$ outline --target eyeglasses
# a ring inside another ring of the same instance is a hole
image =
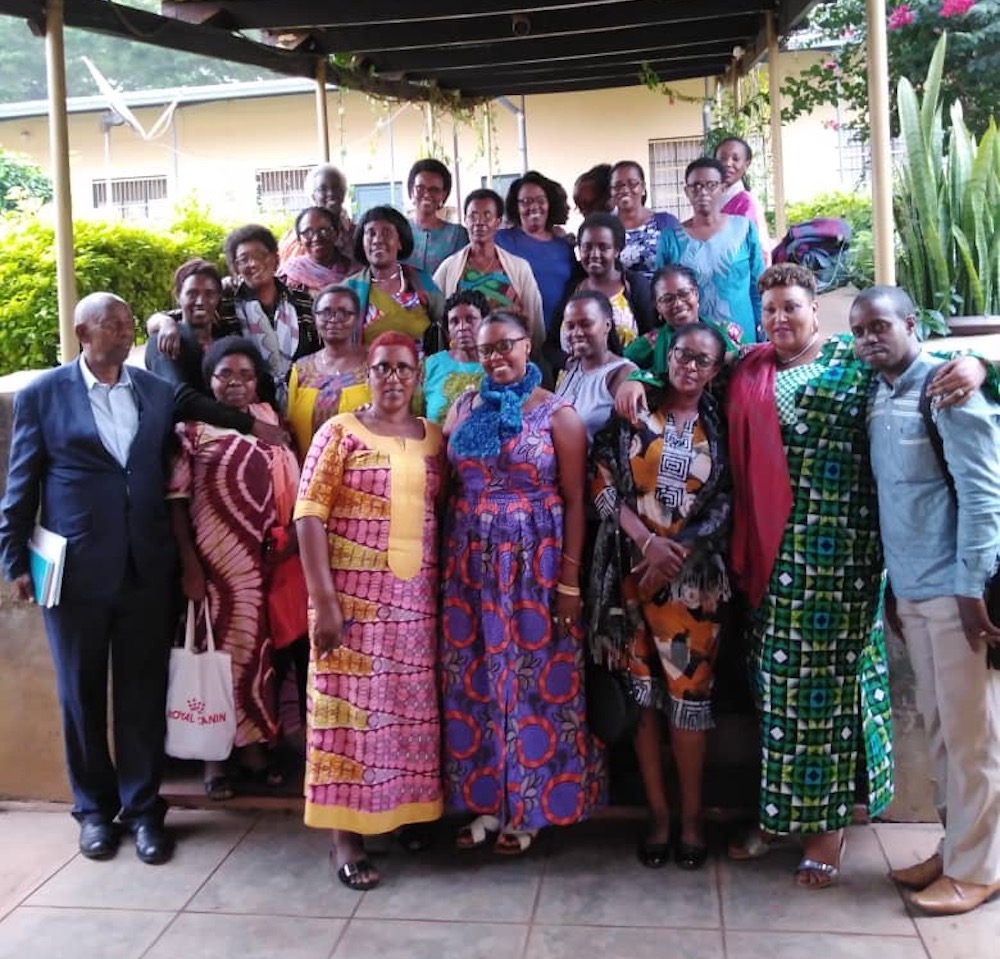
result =
[[[334,309],[327,308],[314,311],[314,318],[322,320],[335,319],[339,321],[350,319],[357,316],[357,311],[339,307]]]
[[[686,303],[691,302],[695,295],[695,291],[690,289],[683,289],[673,293],[664,293],[656,297],[656,303],[666,306],[672,306],[677,301]]]
[[[300,239],[309,242],[315,239],[319,239],[323,240],[330,239],[334,233],[333,229],[329,227],[320,227],[318,228],[308,228],[304,229],[298,234]]]
[[[260,252],[244,253],[235,258],[234,263],[237,270],[241,270],[253,265],[260,265],[266,262],[272,254],[266,251]]]
[[[499,356],[506,356],[511,352],[516,344],[527,339],[527,337],[524,336],[515,338],[504,338],[499,340],[492,344],[481,345],[477,346],[477,352],[481,361],[487,360],[495,354]]]
[[[631,179],[623,181],[615,181],[610,184],[610,192],[613,194],[629,191],[634,191],[645,185],[642,181],[637,179]]]
[[[413,195],[418,196],[441,196],[444,192],[443,187],[430,187],[419,185],[413,187]]]
[[[715,193],[722,185],[722,180],[715,180],[713,181],[695,181],[686,184],[685,189],[690,192],[695,194],[704,192],[707,193]]]
[[[212,376],[227,385],[234,382],[240,382],[244,384],[248,384],[256,381],[257,377],[255,372],[251,371],[234,372],[225,368],[224,370],[213,372]]]
[[[716,357],[711,356],[707,354],[697,353],[682,347],[673,347],[671,352],[681,366],[687,366],[693,361],[699,370],[706,370],[716,365],[718,361]]]
[[[401,363],[395,365],[385,362],[372,364],[369,368],[379,380],[388,380],[391,376],[395,376],[399,382],[407,382],[412,381],[415,376],[417,371],[415,367],[409,364]]]
[[[474,212],[467,213],[465,218],[467,223],[472,224],[483,224],[487,225],[493,223],[497,218],[495,214],[491,212]]]
[[[532,198],[518,199],[518,207],[523,210],[538,209],[543,209],[549,205],[546,197],[532,197]]]

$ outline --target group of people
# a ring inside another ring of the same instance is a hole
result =
[[[144,862],[165,862],[172,848],[159,793],[171,598],[182,592],[232,657],[238,724],[232,762],[205,764],[205,792],[219,800],[234,794],[233,765],[256,780],[279,783],[277,686],[294,669],[306,731],[305,823],[332,831],[331,863],[341,883],[360,891],[380,882],[363,837],[393,832],[413,851],[427,844],[426,824],[448,812],[464,816],[454,844],[521,856],[543,828],[578,823],[606,800],[605,747],[588,724],[587,668],[610,671],[639,710],[633,738],[651,815],[636,852],[644,865],[699,869],[707,859],[701,788],[719,644],[743,622],[762,741],[758,827],[731,845],[733,859],[759,858],[780,835],[802,840],[797,883],[819,889],[836,882],[855,804],[879,814],[892,798],[892,729],[882,616],[903,634],[913,657],[947,831],[935,858],[894,876],[927,912],[966,912],[1000,891],[1000,673],[986,669],[986,648],[1000,643],[981,596],[1000,549],[1000,410],[986,364],[971,356],[937,361],[920,354],[912,302],[897,288],[872,287],[853,303],[850,335],[820,336],[814,276],[798,265],[769,266],[752,199],[740,185],[751,151],[735,138],[685,171],[692,216],[683,223],[648,210],[643,168],[629,160],[586,172],[573,191],[584,218],[573,247],[565,232],[567,191],[537,172],[518,178],[506,198],[481,189],[465,197],[465,230],[440,218],[452,181],[442,163],[420,160],[409,175],[415,222],[386,206],[346,219],[344,177],[328,166],[313,175],[313,201],[282,240],[255,224],[232,231],[224,245],[230,276],[197,259],[175,273],[176,309],[148,318],[147,372],[123,365],[135,332],[128,305],[108,292],[84,297],[75,314],[81,361],[43,375],[18,394],[0,540],[5,575],[31,596],[28,543],[35,518],[69,540],[62,602],[44,612],[56,667],[81,851],[92,859],[113,856],[125,826]],[[661,734],[667,725],[680,788],[676,834],[663,778]],[[108,651],[113,669],[115,765],[105,742]],[[276,605],[302,613],[301,628],[278,628]]]

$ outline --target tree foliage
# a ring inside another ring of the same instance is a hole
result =
[[[984,132],[1000,95],[1000,0],[890,0],[888,15],[889,70],[894,133],[899,133],[895,97],[899,79],[908,76],[920,95],[923,91],[923,78],[941,33],[948,30],[949,40],[942,90],[945,99],[958,99],[963,103],[966,123],[974,133]],[[820,107],[842,105],[851,115],[843,125],[862,140],[869,139],[869,122],[866,54],[866,0],[838,0],[817,6],[806,29],[819,39],[815,46],[831,45],[829,57],[822,63],[814,64],[788,80],[781,90],[787,104],[782,118],[787,123]]]
[[[65,34],[65,51],[68,92],[70,96],[94,95],[97,90],[81,59],[86,54],[113,83],[124,90],[134,90],[252,80],[275,76],[269,71],[206,57],[176,52],[168,49],[77,29],[66,29]],[[43,42],[30,33],[25,21],[0,15],[0,102],[17,102],[44,98],[46,94],[45,60]],[[128,5],[155,12],[159,12],[160,0],[126,0]]]
[[[52,183],[39,167],[29,159],[7,151],[0,149],[0,211],[14,210],[33,201],[46,202],[52,199],[53,193]]]

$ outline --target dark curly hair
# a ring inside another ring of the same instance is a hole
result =
[[[577,244],[578,246],[585,231],[592,228],[596,229],[605,228],[611,231],[616,251],[620,253],[624,247],[626,240],[624,227],[618,217],[612,214],[603,212],[594,212],[585,217],[577,233]]]
[[[703,156],[697,158],[689,163],[685,169],[684,178],[686,182],[692,171],[699,169],[712,169],[719,173],[722,180],[724,181],[726,176],[725,168],[720,161],[712,157]]]
[[[569,201],[565,190],[560,184],[536,171],[530,171],[513,181],[508,191],[505,203],[505,211],[507,222],[518,227],[521,222],[518,201],[518,195],[522,187],[527,184],[539,186],[545,193],[549,207],[546,228],[550,229],[554,226],[566,223],[569,216]]]
[[[446,320],[451,310],[458,305],[468,305],[477,309],[483,319],[490,313],[490,303],[480,290],[457,290],[444,301],[443,314]]]
[[[410,169],[407,180],[407,195],[412,197],[416,179],[420,173],[428,173],[439,176],[442,180],[444,194],[442,199],[447,199],[451,192],[452,186],[452,176],[446,165],[437,159],[427,158],[416,161]]]
[[[766,291],[771,289],[794,286],[805,290],[809,295],[810,299],[814,300],[817,295],[817,284],[815,275],[807,268],[798,264],[782,263],[771,266],[762,273],[757,282],[758,291],[762,294]]]
[[[227,336],[213,342],[204,354],[202,365],[202,375],[205,383],[209,384],[219,363],[227,357],[233,355],[245,356],[253,363],[257,380],[257,395],[260,400],[269,402],[273,394],[273,382],[271,373],[253,340],[238,336]]]
[[[405,260],[412,254],[414,246],[413,234],[409,223],[401,213],[391,206],[383,205],[370,208],[360,219],[356,225],[354,239],[354,258],[357,263],[369,264],[364,249],[364,237],[365,227],[371,222],[386,222],[395,227],[400,242],[399,261]]]
[[[244,243],[259,242],[272,254],[277,254],[278,248],[278,243],[273,233],[266,226],[252,223],[236,228],[227,235],[224,242],[224,253],[229,270],[235,275],[236,271],[235,262],[237,248]]]
[[[467,215],[469,207],[472,202],[483,200],[490,200],[495,206],[497,217],[499,219],[503,218],[505,211],[503,198],[494,190],[487,188],[481,188],[472,191],[466,195],[464,205],[463,212]]]

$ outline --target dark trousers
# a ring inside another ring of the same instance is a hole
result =
[[[153,586],[140,583],[132,575],[115,596],[106,600],[68,602],[43,612],[57,679],[69,778],[75,801],[72,815],[79,820],[112,820],[119,812],[125,825],[162,822],[167,804],[159,797],[165,734],[165,705],[169,655],[169,595],[167,584]],[[107,698],[110,658],[115,762],[109,751]]]

